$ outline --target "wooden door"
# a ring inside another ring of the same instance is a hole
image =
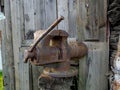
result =
[[[69,37],[76,38],[80,42],[85,42],[88,47],[89,51],[87,56],[81,59],[80,58],[79,67],[79,79],[78,86],[79,84],[78,90],[106,90],[108,89],[107,78],[105,75],[107,73],[108,69],[108,44],[106,18],[106,12],[107,4],[106,0],[14,0],[8,1],[10,0],[5,0],[6,9],[5,9],[7,20],[9,20],[9,22],[7,21],[5,28],[6,32],[2,35],[8,38],[8,43],[10,43],[10,47],[12,52],[13,57],[10,59],[12,64],[11,68],[9,71],[10,72],[12,73],[9,76],[11,76],[13,81],[8,87],[9,88],[13,83],[14,87],[6,90],[39,90],[37,81],[41,71],[42,67],[33,66],[30,64],[24,64],[23,62],[23,58],[24,50],[30,46],[30,45],[33,41],[33,32],[37,30],[43,30],[47,28],[53,21],[61,15],[65,17],[65,20],[60,23],[55,29],[61,29],[66,31],[69,33]],[[6,58],[7,61],[9,61],[9,58]],[[10,50],[7,50],[8,54]],[[10,81],[12,80],[8,79],[6,80]],[[10,70],[11,70],[14,72],[11,72]],[[9,32],[10,34],[7,33]],[[15,74],[15,79],[14,77]]]

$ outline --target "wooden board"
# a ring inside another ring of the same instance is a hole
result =
[[[26,33],[30,31],[34,31],[35,30],[35,26],[34,21],[35,23],[34,18],[34,5],[33,1],[35,0],[23,0],[24,8],[24,16],[25,22],[24,20],[25,28],[25,33],[24,33],[26,37]],[[29,4],[28,5],[28,3],[29,3]]]
[[[81,1],[77,1],[77,23],[78,33],[83,34],[81,37],[79,34],[79,38],[80,38],[87,41],[94,41],[98,40],[97,41],[101,40],[102,35],[101,37],[100,33],[102,32],[100,28],[101,28],[105,27],[106,23],[106,8],[107,2],[104,1],[106,0],[97,0],[99,1],[93,0],[79,0]],[[104,31],[105,32],[101,34],[103,34],[107,33],[106,32],[105,28]],[[105,38],[105,36],[102,37]]]
[[[92,41],[87,43],[89,49],[88,56],[83,58],[84,59],[80,61],[80,65],[79,70],[80,71],[79,76],[79,90],[108,90],[108,86],[107,77],[105,76],[108,71],[109,56],[108,51],[109,53],[109,50],[107,46],[110,44],[106,43],[106,41],[108,36],[107,35],[108,33],[106,28],[106,24],[105,24],[107,19],[106,18],[106,8],[107,2],[104,0],[97,1],[97,2],[93,0],[89,1],[88,0],[84,1],[85,0],[80,0],[77,4],[77,13],[81,15],[76,17],[78,18],[77,25],[78,31],[78,39],[79,41],[84,40]],[[86,25],[89,20],[91,22],[90,25],[91,26],[93,24],[94,27],[95,28],[90,30],[91,33],[88,32],[86,28]],[[97,21],[97,25],[94,25],[95,24],[94,22],[96,16]],[[90,13],[91,12],[95,10],[95,7],[97,11],[98,10],[96,13]],[[86,16],[89,11],[89,18],[90,17],[91,17],[90,19]],[[89,10],[93,8],[94,6],[94,9],[90,11]],[[98,42],[93,42],[97,40],[100,41]],[[101,40],[102,42],[101,44],[100,42]],[[94,4],[94,5],[91,4],[95,3]],[[92,17],[94,16],[95,14],[95,17]],[[92,14],[93,16],[91,16]],[[86,9],[87,8],[89,9]],[[93,32],[95,33],[92,33]]]
[[[5,47],[5,52],[4,50],[5,55],[4,62],[5,60],[5,65],[3,71],[5,68],[6,72],[5,70],[6,73],[4,74],[5,82],[5,89],[7,90],[11,90],[9,89],[14,90],[15,90],[15,86],[13,85],[15,85],[15,81],[13,80],[15,80],[14,69],[14,63],[13,59],[14,61],[13,56],[13,49],[12,44],[13,46],[12,41],[12,35],[11,24],[10,9],[10,2],[11,1],[7,0],[4,2],[5,10],[5,14],[6,18],[5,23],[5,27],[3,31],[4,34],[6,34],[2,37],[4,37],[4,41],[2,40],[4,42],[4,46],[2,47]]]
[[[78,0],[69,0],[68,5],[68,16],[69,28],[68,30],[69,36],[70,37],[74,38],[72,37],[77,38],[78,38],[77,33],[77,8],[76,10],[77,3],[76,5],[77,1]]]
[[[106,74],[108,73],[109,59],[108,60],[109,56],[108,49],[108,45],[107,43],[99,42],[86,42],[87,45],[89,49],[88,54],[87,56],[80,60],[79,71],[79,90],[108,90],[108,80]]]
[[[21,32],[24,28],[24,23],[25,25],[24,21],[23,6],[23,1],[21,0],[14,0],[10,2],[11,14],[12,31],[13,44],[14,56],[14,60],[15,76],[15,82],[17,82],[13,85],[15,86],[17,90],[28,90],[32,89],[29,87],[31,86],[29,81],[28,81],[29,83],[26,83],[26,80],[29,80],[29,76],[28,74],[25,74],[25,71],[29,71],[29,68],[28,70],[27,65],[23,64],[23,55],[20,54],[20,50],[21,44],[23,40],[22,37],[24,36]],[[22,60],[21,58],[20,56],[22,56]],[[10,90],[12,90],[11,88]]]
[[[108,43],[97,43],[91,42],[93,43],[89,45],[91,45],[90,47],[91,49],[90,51],[90,55],[87,57],[90,58],[89,69],[88,79],[87,82],[88,82],[87,85],[87,90],[97,90],[95,89],[102,90],[108,90],[108,83],[107,79],[108,80],[106,75],[108,72],[109,64],[108,66],[109,62],[109,54],[108,49],[109,51]],[[91,46],[93,47],[92,49]]]
[[[2,33],[2,56],[3,70],[4,71],[3,74],[4,82],[4,86],[5,90],[15,90],[15,86],[13,85],[15,85],[15,81],[14,68],[14,64],[13,53],[13,49],[12,44],[13,46],[12,37],[12,33],[11,24],[10,9],[10,2],[9,0],[5,0],[4,3],[5,8],[5,12],[6,20],[3,20],[0,25],[2,28],[1,27]]]
[[[93,0],[89,1],[91,0],[86,0],[85,5],[86,11],[86,15],[87,19],[86,17],[87,21],[85,27],[86,30],[84,32],[85,36],[85,40],[99,40],[99,28],[98,30],[99,22],[98,24],[99,20],[98,13],[99,15],[98,11],[99,13],[98,2],[99,1]]]
[[[24,52],[25,49],[29,47],[22,47],[18,50],[20,50],[19,53],[20,51],[19,58],[20,62],[19,60],[19,67],[18,65],[19,71],[20,76],[19,74],[20,78],[19,76],[20,80],[20,90],[32,90],[32,86],[33,82],[32,84],[32,80],[31,76],[32,78],[31,74],[32,76],[31,67],[30,63],[26,63],[26,64],[23,62]]]
[[[68,14],[68,0],[57,0],[57,11],[58,17],[63,16],[64,16],[64,21],[63,21],[58,25],[58,29],[60,29],[64,30],[68,32],[69,31],[69,27]]]

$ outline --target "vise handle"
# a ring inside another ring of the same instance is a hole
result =
[[[47,28],[45,33],[43,34],[41,35],[43,36],[38,37],[38,38],[35,43],[33,43],[32,47],[27,51],[32,52],[38,43],[51,31],[56,27],[54,26],[57,26],[63,19],[64,21],[64,17],[62,16],[59,18],[54,22],[53,23],[52,25],[51,25]],[[29,59],[28,55],[27,57],[24,57],[24,63],[27,63],[28,58]]]

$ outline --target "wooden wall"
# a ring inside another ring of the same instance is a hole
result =
[[[31,66],[30,64],[24,64],[23,61],[23,53],[25,49],[29,47],[33,40],[29,38],[30,39],[26,38],[29,33],[39,29],[45,29],[57,18],[61,15],[65,17],[65,20],[60,23],[56,29],[61,29],[66,31],[69,33],[69,37],[73,37],[78,39],[79,42],[83,41],[84,42],[85,42],[88,47],[89,51],[87,56],[80,60],[79,64],[79,90],[108,90],[107,77],[105,76],[108,71],[108,43],[107,36],[106,15],[107,1],[105,0],[4,0],[5,12],[6,19],[3,24],[0,24],[3,26],[2,31],[3,48],[2,52],[3,54],[4,78],[6,84],[5,86],[5,90],[39,90],[37,84],[38,86],[37,81],[41,71],[42,67]]]

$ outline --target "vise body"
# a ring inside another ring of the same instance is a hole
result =
[[[46,73],[50,76],[55,77],[69,77],[77,75],[77,69],[73,69],[75,68],[71,67],[71,63],[74,58],[78,58],[77,60],[82,57],[87,53],[87,49],[86,45],[82,43],[78,43],[75,39],[69,39],[68,41],[68,33],[63,30],[53,30],[40,41],[37,45],[33,51],[34,52],[29,52],[27,49],[25,52],[25,56],[28,57],[30,62],[35,65],[40,66],[44,66],[44,73]],[[44,30],[39,30],[34,33],[34,40],[36,43],[37,38],[43,34],[43,33],[47,31]]]
[[[88,49],[87,48],[85,44],[83,43],[78,42],[74,39],[71,39],[67,37],[69,36],[67,32],[63,30],[53,30],[53,28],[59,24],[64,18],[62,15],[61,17],[56,20],[47,30],[39,30],[34,33],[34,43],[32,44],[30,49],[26,50],[25,49],[24,56],[24,63],[27,63],[28,59],[30,63],[37,66],[42,66],[44,67],[43,71],[38,79],[38,85],[40,88],[44,88],[46,90],[57,90],[56,87],[59,86],[67,84],[67,87],[71,87],[71,83],[72,83],[74,78],[77,77],[78,73],[78,68],[75,67],[77,61],[77,66],[80,58],[87,54]]]
[[[25,50],[24,57],[24,62],[27,63],[28,59],[32,65],[33,64],[37,66],[44,66],[44,69],[42,75],[41,73],[41,77],[72,77],[76,75],[77,75],[78,72],[77,69],[71,66],[71,63],[74,58],[78,58],[77,60],[82,57],[87,54],[87,48],[85,44],[84,43],[80,43],[73,39],[69,39],[68,41],[68,33],[66,31],[62,30],[51,30],[59,23],[65,18],[62,16],[54,22],[47,30],[39,30],[34,33],[34,42],[31,46],[30,50]],[[74,61],[75,63],[76,61],[76,60]]]

